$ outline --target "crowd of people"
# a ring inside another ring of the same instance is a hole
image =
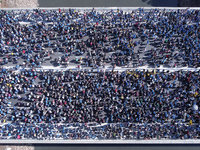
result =
[[[180,70],[176,71],[159,69],[160,65],[168,67],[199,67],[200,42],[199,37],[199,10],[174,10],[156,9],[146,10],[142,9],[132,10],[114,10],[98,11],[94,9],[84,11],[70,10],[47,10],[36,9],[26,10],[0,11],[0,66],[0,108],[0,139],[36,139],[40,140],[51,139],[154,139],[198,139],[200,132],[200,112],[198,108],[200,101],[200,91],[199,87],[200,71]],[[67,69],[68,65],[73,66],[78,65],[87,68],[113,66],[112,71],[79,69],[75,71]],[[154,70],[123,69],[123,65],[132,68],[145,65],[151,66]],[[49,70],[37,69],[46,65],[53,67]],[[54,67],[63,65],[65,69],[58,71]],[[13,66],[13,63],[17,68],[6,69],[6,66]],[[115,66],[121,66],[122,70],[115,70]]]
[[[123,66],[136,67],[144,65],[158,67],[162,65],[170,67],[180,67],[184,66],[195,67],[199,67],[199,50],[200,46],[199,39],[199,10],[165,10],[153,9],[149,10],[139,9],[130,11],[116,10],[97,11],[93,9],[89,11],[63,10],[45,10],[37,9],[33,10],[25,10],[9,11],[1,10],[0,37],[0,65],[13,64],[32,67],[41,67],[48,59],[52,65],[57,66],[63,65],[66,67],[70,64],[79,63],[83,66],[98,67],[103,66],[107,64],[119,66]],[[77,58],[79,56],[82,58]]]
[[[17,72],[7,69],[2,69],[0,76],[0,84],[1,92],[0,96],[1,104],[1,113],[0,120],[3,125],[1,129],[2,137],[7,136],[11,138],[27,137],[31,138],[44,139],[41,137],[57,138],[82,139],[86,138],[113,139],[119,138],[132,139],[141,139],[162,138],[198,138],[200,131],[198,127],[200,121],[199,117],[200,113],[198,110],[200,95],[199,83],[200,71],[175,71],[175,72],[155,70],[150,71],[146,70],[109,71],[105,72],[73,71],[69,70],[63,71],[46,71],[42,70],[38,71],[34,69],[24,70]],[[69,124],[77,127],[70,129]],[[91,128],[88,124],[94,123]],[[155,133],[151,132],[155,130]]]

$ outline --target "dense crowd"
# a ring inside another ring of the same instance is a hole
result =
[[[200,46],[199,39],[199,10],[164,10],[154,9],[148,10],[140,9],[129,11],[118,10],[96,11],[95,9],[87,11],[65,10],[46,10],[36,9],[34,10],[27,10],[7,11],[1,10],[0,19],[0,50],[1,54],[0,64],[4,65],[13,63],[14,64],[33,67],[41,67],[48,59],[52,65],[57,66],[64,65],[66,68],[68,64],[79,63],[83,66],[98,67],[107,64],[119,66],[125,66],[134,67],[147,65],[159,67],[161,65],[173,67],[181,66],[199,67],[199,50]]]
[[[24,137],[35,138],[49,137],[50,138],[64,138],[79,139],[96,137],[93,139],[113,139],[117,138],[134,139],[154,138],[158,136],[161,138],[186,138],[194,138],[199,136],[200,129],[195,127],[199,124],[199,116],[200,112],[198,110],[200,95],[199,83],[200,71],[176,71],[174,72],[154,70],[150,71],[146,70],[137,70],[101,72],[75,71],[68,70],[64,71],[38,71],[34,69],[27,70],[25,69],[19,72],[3,69],[0,75],[0,85],[1,113],[0,120],[3,125],[1,129],[2,137],[7,136],[14,138]],[[69,124],[78,128],[68,128]],[[93,123],[92,128],[88,124]],[[155,133],[151,132],[156,128]]]
[[[199,67],[199,41],[199,10],[164,10],[154,9],[148,10],[140,9],[128,11],[116,10],[97,11],[94,9],[85,11],[67,10],[46,10],[37,9],[31,10],[0,11],[0,66],[0,104],[0,138],[5,139],[102,139],[198,139],[200,132],[200,112],[198,108],[200,101],[200,91],[199,87],[200,71],[181,70],[177,71],[156,69],[152,70],[115,70],[116,66],[136,67],[140,66],[157,67],[161,65],[168,67]],[[113,66],[112,71],[79,69],[75,71],[67,69],[68,65],[82,68]],[[64,70],[58,71],[54,70],[54,66],[64,66]],[[52,66],[51,70],[37,69],[45,66]],[[16,69],[5,69],[6,66],[12,66],[16,65]]]

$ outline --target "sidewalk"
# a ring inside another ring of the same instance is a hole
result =
[[[39,0],[0,0],[0,8],[34,8],[39,6],[38,1]]]

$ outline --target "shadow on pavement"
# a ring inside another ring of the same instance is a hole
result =
[[[158,7],[177,7],[178,3],[178,0],[72,0],[38,0],[39,2],[39,7],[149,7],[153,6]]]

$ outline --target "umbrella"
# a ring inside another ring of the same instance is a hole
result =
[[[198,110],[198,106],[197,105],[193,105],[192,108],[192,110]]]

